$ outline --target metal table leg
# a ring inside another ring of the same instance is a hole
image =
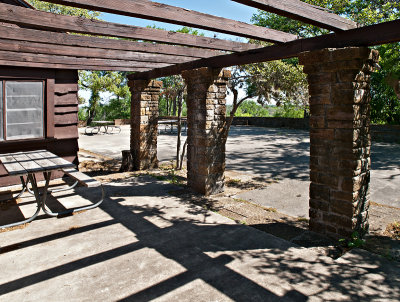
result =
[[[41,206],[43,211],[48,215],[54,217],[70,214],[81,211],[88,210],[98,207],[103,201],[105,196],[105,192],[103,187],[101,184],[101,190],[102,194],[101,199],[97,202],[91,205],[81,207],[77,208],[69,209],[65,211],[61,212],[57,212],[55,213],[51,211],[52,210],[46,208],[46,196],[43,196],[43,198]],[[46,184],[48,184],[49,179],[50,181],[51,172],[45,172],[44,175],[46,179]],[[47,195],[47,187],[45,187],[45,192],[44,190],[43,195]]]
[[[36,211],[33,216],[28,219],[25,220],[20,222],[9,224],[0,226],[0,229],[8,228],[17,226],[28,223],[34,220],[38,215],[42,206],[42,200],[40,199],[40,195],[38,191],[36,179],[34,174],[28,174],[26,182],[22,176],[21,177],[20,176],[23,187],[22,191],[18,194],[16,198],[20,197],[24,192],[28,186],[28,182],[31,182],[37,205],[37,207]],[[47,187],[45,188],[47,189],[48,186],[48,182],[46,182]]]

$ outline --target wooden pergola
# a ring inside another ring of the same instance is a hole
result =
[[[294,35],[232,20],[149,1],[117,0],[107,1],[85,0],[48,0],[47,2],[98,11],[193,27],[262,41],[273,42],[274,46],[262,47],[255,45],[168,31],[124,25],[101,21],[61,15],[0,3],[0,22],[5,22],[1,24],[0,39],[0,62],[4,65],[76,69],[99,70],[116,70],[137,72],[134,77],[139,79],[160,77],[179,73],[184,70],[205,67],[218,68],[281,59],[298,56],[301,52],[330,48],[369,46],[400,41],[400,20],[359,28],[354,22],[297,0],[283,1],[259,0],[234,0],[240,3],[334,31],[334,33],[313,38],[301,39]],[[70,33],[88,34],[92,36],[72,35]],[[11,23],[20,27],[9,27]],[[125,40],[108,39],[111,37]]]
[[[213,193],[223,188],[225,160],[225,146],[218,135],[224,123],[226,84],[230,76],[228,71],[220,70],[226,67],[295,57],[299,57],[309,80],[311,118],[310,122],[311,150],[310,228],[331,235],[349,235],[353,230],[368,229],[369,140],[369,95],[365,92],[369,86],[369,75],[378,58],[378,54],[366,47],[400,41],[400,20],[362,27],[351,21],[321,8],[296,0],[232,0],[239,3],[327,29],[332,33],[312,38],[301,39],[295,35],[181,8],[145,0],[45,0],[51,3],[192,27],[272,43],[267,47],[251,44],[193,35],[54,14],[2,3],[0,7],[0,44],[0,65],[37,68],[129,71],[134,73],[129,77],[132,90],[132,133],[131,150],[137,170],[157,165],[156,143],[159,82],[151,80],[164,76],[182,74],[188,86],[188,142],[188,183],[195,190],[205,194]]]

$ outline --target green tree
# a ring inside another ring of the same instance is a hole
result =
[[[266,62],[234,67],[232,71],[232,76],[228,86],[233,95],[233,103],[224,130],[225,139],[227,139],[234,116],[241,115],[251,116],[250,113],[253,112],[255,116],[265,116],[266,111],[258,110],[250,111],[247,109],[241,109],[241,105],[245,105],[248,107],[255,102],[245,102],[250,99],[255,99],[262,109],[274,102],[278,107],[282,106],[283,110],[290,109],[290,112],[302,110],[304,113],[308,105],[308,95],[306,75],[302,71],[302,67],[298,65],[295,60],[278,60],[276,61]],[[241,99],[238,98],[240,89],[246,93]]]
[[[374,73],[371,80],[372,92],[372,122],[383,122],[400,123],[399,115],[400,89],[400,43],[394,43],[375,47],[380,51],[382,69]],[[400,1],[386,0],[352,0],[348,1],[342,0],[305,0],[304,2],[322,7],[334,13],[351,19],[359,24],[359,26],[364,26],[397,19],[400,19]],[[328,31],[321,28],[263,11],[259,10],[251,19],[254,24],[292,33],[305,38],[328,33]]]
[[[34,0],[27,0],[27,2],[37,9],[39,10],[65,15],[75,16],[87,18],[92,19],[98,19],[101,14],[101,13],[84,9],[76,8],[62,5],[47,3],[42,1]]]
[[[89,90],[91,94],[89,100],[87,108],[87,123],[90,124],[95,117],[105,118],[109,115],[112,118],[121,117],[116,115],[118,108],[128,110],[126,102],[130,100],[130,94],[128,86],[127,87],[126,73],[122,72],[87,71],[79,71],[79,85],[81,89]],[[108,107],[101,102],[101,92],[109,92],[113,94],[114,98]],[[105,110],[109,108],[113,110],[115,114],[110,114]],[[120,112],[124,112],[124,110],[120,110]],[[104,106],[102,108],[98,106]],[[100,117],[98,113],[101,113]]]

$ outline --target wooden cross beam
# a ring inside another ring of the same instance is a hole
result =
[[[211,49],[227,51],[243,51],[258,48],[258,46],[253,44],[237,42],[192,35],[188,34],[171,32],[163,30],[124,25],[79,17],[61,15],[4,4],[0,4],[0,22],[11,23],[26,27],[63,32],[71,32],[94,35],[132,39],[149,41]]]
[[[8,40],[0,38],[0,50],[5,51],[21,52],[25,53],[42,54],[90,58],[102,59],[119,60],[130,62],[135,61],[142,62],[161,63],[174,64],[186,62],[193,60],[195,58],[187,57],[156,54],[152,54],[118,50],[114,50],[84,47],[68,46],[53,44],[39,43],[27,41]]]
[[[30,63],[41,63],[58,64],[88,66],[103,66],[129,68],[133,70],[136,68],[148,69],[153,68],[170,66],[168,64],[162,63],[143,62],[135,61],[101,59],[87,58],[63,56],[40,54],[36,54],[20,52],[4,51],[0,51],[0,60],[7,61],[14,61],[25,62],[27,67],[31,67]]]
[[[262,10],[284,16],[292,19],[301,21],[327,29],[335,31],[348,30],[358,27],[356,23],[350,20],[329,12],[325,11],[321,8],[316,7],[304,2],[297,0],[231,0],[233,1]]]
[[[19,41],[37,42],[50,44],[54,44],[68,46],[74,46],[88,48],[95,48],[113,50],[131,51],[136,52],[160,54],[182,57],[204,58],[224,54],[224,52],[219,51],[193,48],[169,45],[140,42],[93,37],[87,36],[75,35],[38,30],[5,26],[0,26],[0,38]]]
[[[95,65],[91,65],[83,64],[85,65],[75,64],[54,63],[46,62],[48,63],[34,62],[14,61],[4,60],[0,60],[0,65],[7,66],[17,67],[32,68],[42,68],[47,70],[50,69],[65,69],[74,70],[107,71],[116,71],[139,72],[143,72],[149,70],[149,68],[124,67],[108,66]]]
[[[331,34],[289,42],[284,44],[275,45],[259,49],[251,50],[245,52],[232,54],[197,60],[185,63],[170,66],[141,73],[137,73],[131,76],[130,79],[154,79],[160,77],[178,74],[185,70],[190,70],[203,67],[218,68],[222,68],[236,65],[240,65],[284,59],[298,56],[302,52],[318,50],[326,48],[333,48],[371,46],[396,42],[400,42],[400,19],[397,20]]]
[[[283,32],[228,19],[181,8],[144,0],[139,1],[131,0],[110,0],[106,1],[98,0],[44,0],[47,2],[98,11],[163,22],[192,27],[238,36],[270,42],[286,42],[298,39],[295,35]]]

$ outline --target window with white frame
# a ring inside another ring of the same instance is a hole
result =
[[[12,140],[31,139],[44,137],[44,81],[25,81],[3,80],[0,85],[1,89],[0,97],[1,101],[0,109],[2,114],[0,120],[1,123],[0,140]]]

